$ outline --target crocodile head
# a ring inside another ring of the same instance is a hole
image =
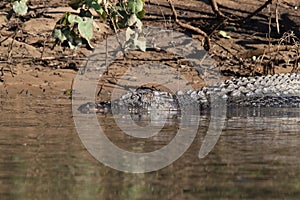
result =
[[[102,114],[109,113],[111,110],[111,103],[109,102],[105,102],[97,103],[97,104],[92,102],[88,102],[88,103],[83,104],[77,109],[82,113],[86,114],[93,113],[104,113]]]

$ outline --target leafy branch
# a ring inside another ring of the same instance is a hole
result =
[[[100,32],[101,30],[95,21],[92,13],[96,13],[102,20],[108,20],[110,24],[116,32],[121,28],[127,27],[127,36],[126,45],[131,47],[133,46],[145,51],[145,40],[141,37],[142,31],[142,24],[141,20],[144,16],[145,12],[143,8],[144,4],[144,0],[118,0],[120,1],[112,0],[72,0],[69,4],[72,9],[76,10],[80,10],[79,14],[75,15],[67,12],[57,23],[52,35],[56,40],[54,46],[58,44],[67,44],[72,49],[76,49],[85,43],[88,49],[94,49],[90,43],[93,36],[94,28]]]

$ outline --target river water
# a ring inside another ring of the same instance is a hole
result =
[[[20,97],[13,99],[2,99],[0,103],[1,107],[0,126],[0,193],[1,199],[145,199],[281,199],[298,199],[300,195],[300,109],[281,109],[274,111],[245,111],[237,109],[228,112],[224,121],[224,126],[215,145],[204,158],[199,159],[199,151],[205,140],[210,124],[211,117],[200,117],[196,136],[193,142],[186,152],[177,160],[168,166],[154,172],[133,174],[115,170],[102,164],[91,155],[82,143],[75,127],[72,111],[71,100],[64,98],[51,99],[45,98]],[[176,136],[180,121],[180,117],[171,118],[158,135],[154,135],[151,139],[139,139],[123,134],[110,115],[97,117],[108,138],[121,148],[129,151],[142,152],[149,152],[159,149],[168,144]],[[145,126],[149,123],[147,119],[139,118],[137,124]]]

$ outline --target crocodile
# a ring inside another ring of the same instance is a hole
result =
[[[114,100],[96,103],[89,102],[82,105],[77,109],[82,113],[110,113],[115,112],[120,113],[124,112],[135,113],[141,113],[148,112],[152,110],[175,111],[191,111],[196,109],[201,110],[207,110],[214,106],[218,106],[218,102],[223,103],[225,102],[228,107],[300,107],[300,75],[293,73],[287,73],[285,74],[279,74],[263,76],[234,78],[229,80],[212,85],[206,86],[199,90],[179,91],[174,94],[163,91],[159,91],[149,88],[144,87],[138,88],[134,91],[129,92]]]

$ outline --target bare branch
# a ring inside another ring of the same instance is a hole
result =
[[[250,14],[246,17],[238,21],[241,23],[244,23],[254,16],[256,15],[270,4],[272,4],[273,0],[269,0],[267,1],[260,7],[252,13]]]
[[[216,1],[217,0],[211,0],[211,6],[214,13],[217,14],[218,17],[227,18],[223,13],[219,10],[218,5]]]
[[[204,37],[205,41],[204,49],[209,50],[210,48],[210,41],[209,37],[205,32],[198,28],[191,25],[187,24],[184,23],[179,20],[178,21],[178,16],[174,6],[172,2],[172,0],[167,0],[167,1],[169,4],[171,8],[174,18],[175,22],[181,27],[191,30],[199,34]]]

